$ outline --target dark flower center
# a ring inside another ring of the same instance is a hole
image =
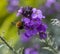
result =
[[[25,17],[31,17],[31,15],[33,11],[32,12],[32,7],[27,7],[23,8],[22,12],[23,10],[22,15]]]

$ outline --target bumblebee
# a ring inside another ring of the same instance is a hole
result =
[[[23,23],[24,22],[19,21],[16,23],[16,27],[19,29],[23,29],[24,28]]]

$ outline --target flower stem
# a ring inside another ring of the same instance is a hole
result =
[[[0,38],[9,48],[11,50],[15,53],[13,54],[17,54],[17,53],[14,48],[13,48],[6,42],[4,38],[0,36]]]

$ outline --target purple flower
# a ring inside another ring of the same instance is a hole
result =
[[[34,30],[27,30],[23,33],[22,34],[20,38],[22,39],[20,39],[22,43],[23,42],[29,42],[34,35],[36,35],[36,31]]]
[[[45,15],[44,17],[41,10],[36,10],[38,9],[34,8],[31,10],[33,11],[32,16],[33,19],[39,18],[40,19],[45,18]]]
[[[17,15],[17,16],[22,15],[25,17],[30,18],[33,11],[32,12],[32,7],[24,7],[23,9],[23,7],[19,9]]]
[[[23,13],[22,12],[23,7],[19,7],[21,8],[19,9],[17,15],[15,16],[19,16]]]
[[[7,7],[9,12],[14,12],[12,11],[18,10],[19,6],[18,8],[19,0],[8,0],[8,7]]]
[[[40,32],[39,35],[40,35],[40,39],[46,39],[47,38],[47,34],[44,32]]]
[[[24,54],[39,54],[39,52],[34,48],[27,48],[24,50]]]
[[[38,9],[29,7],[24,7],[26,8],[20,8],[18,11],[17,16],[22,15],[23,18],[20,20],[23,22],[24,26],[24,32],[21,37],[21,41],[24,42],[26,42],[30,40],[31,38],[39,33],[39,37],[40,36],[44,37],[43,38],[43,39],[47,38],[43,36],[45,35],[44,34],[40,34],[42,32],[46,33],[47,26],[45,26],[47,25],[42,22],[43,17],[44,18],[46,17],[44,16],[43,16],[42,11]],[[46,36],[47,36],[47,35],[46,34]]]
[[[27,32],[24,33],[20,35],[22,36],[20,37],[21,39],[20,38],[21,42],[28,42],[31,38],[31,34]]]
[[[27,38],[27,39],[23,39],[23,42],[25,42],[25,40],[27,40],[28,41],[31,37],[34,36],[39,33],[39,36],[42,36],[43,38],[40,39],[45,39],[47,37],[47,35],[44,36],[44,33],[46,33],[47,25],[41,22],[40,19],[38,20],[37,19],[35,21],[34,20],[31,20],[31,21],[29,20],[27,21],[26,20],[24,21],[25,24],[24,25],[25,34],[22,36],[22,38]],[[26,19],[28,19],[27,17]],[[43,32],[42,34],[41,32]],[[27,37],[27,35],[29,36]],[[24,18],[25,19],[25,18]],[[40,33],[41,33],[41,34]],[[29,34],[29,35],[28,34]],[[24,36],[24,37],[23,37]]]
[[[42,10],[43,15],[47,16],[56,14],[56,13],[60,12],[60,6],[59,2],[58,2],[55,0],[47,0],[47,1],[44,6],[40,7],[40,10]],[[47,15],[47,13],[48,13],[48,14]]]
[[[23,24],[27,24],[31,21],[30,20],[29,18],[25,18],[25,17],[20,20],[23,22],[25,23]]]
[[[40,24],[37,28],[37,29],[39,33],[40,39],[46,39],[47,37],[47,33],[46,32],[47,28],[48,28],[46,24]]]
[[[48,7],[52,7],[50,6],[56,2],[56,0],[55,0],[47,0],[46,4],[44,4]]]
[[[23,7],[19,9],[17,15],[17,16],[22,15],[27,18],[33,18],[31,19],[39,18],[40,19],[45,18],[45,15],[44,17],[41,10],[37,10],[36,8],[28,7],[23,8]]]
[[[46,32],[47,26],[47,25],[43,23],[41,24],[37,27],[38,32]]]
[[[9,0],[10,5],[17,6],[19,4],[19,0]]]
[[[33,11],[32,12],[32,7],[26,7],[24,8],[23,9],[22,14],[25,18],[26,17],[30,18]]]
[[[10,6],[12,5],[8,6],[8,10],[9,12],[13,12],[18,9],[18,6]]]

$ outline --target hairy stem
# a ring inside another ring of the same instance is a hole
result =
[[[45,40],[45,44],[54,51],[51,51],[55,54],[59,53],[58,52],[53,46],[49,45],[47,40]]]
[[[6,42],[4,38],[0,36],[0,38],[9,48],[11,50],[15,53],[13,54],[17,54],[17,53],[14,48],[13,48]]]

